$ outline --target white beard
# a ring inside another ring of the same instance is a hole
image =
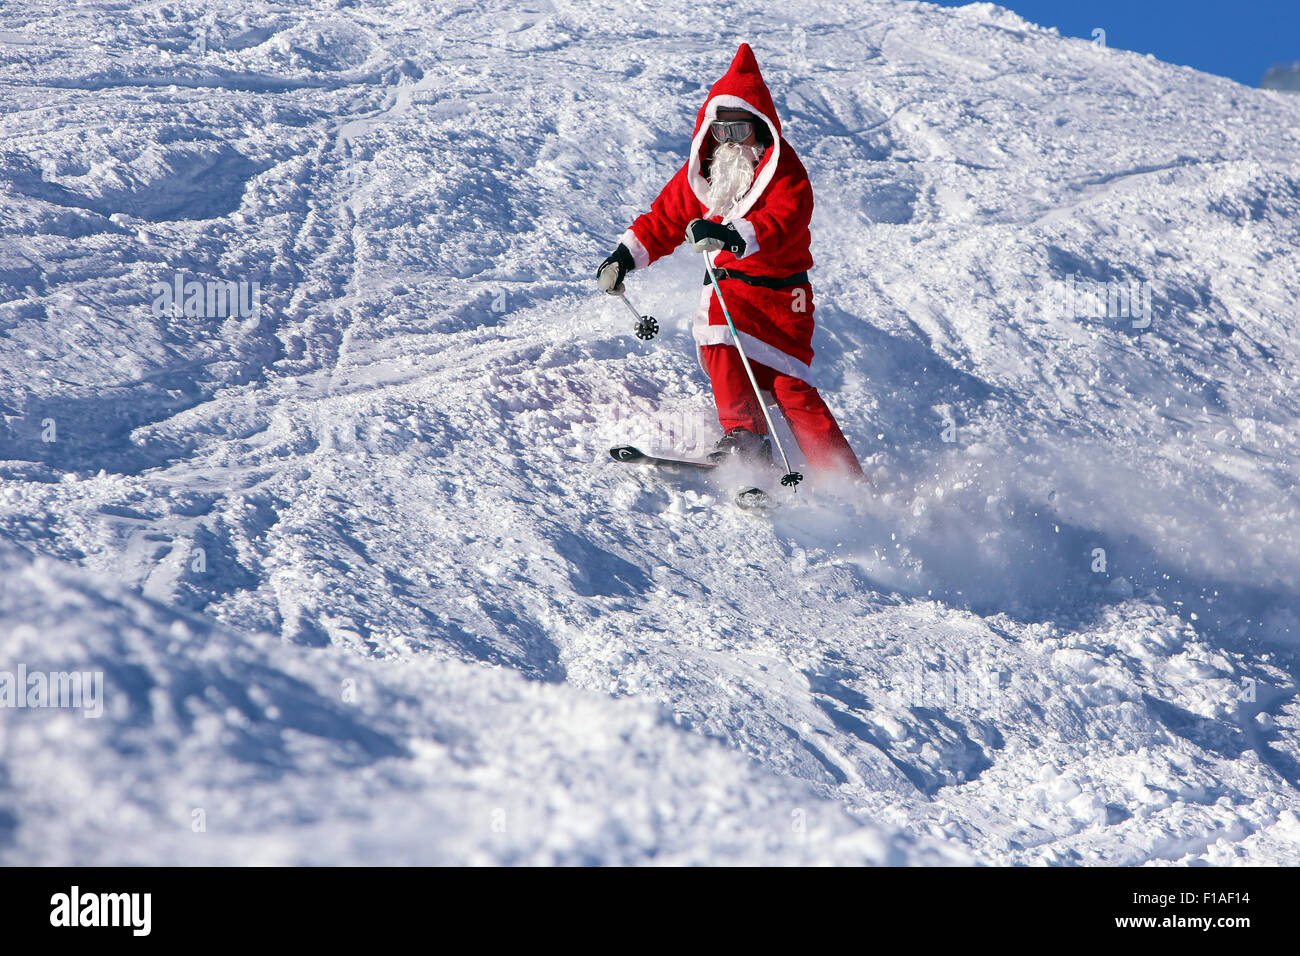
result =
[[[711,164],[708,190],[706,198],[708,207],[707,217],[721,216],[725,219],[736,203],[748,190],[752,184],[756,165],[762,154],[757,146],[746,146],[736,143],[724,143],[715,147]]]

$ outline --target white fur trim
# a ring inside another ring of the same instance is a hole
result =
[[[779,373],[791,376],[811,384],[811,371],[808,365],[753,336],[743,331],[738,331],[739,337],[747,356],[751,362],[760,364],[772,369]],[[693,331],[697,346],[712,345],[735,345],[729,328],[725,325],[709,325],[704,327],[696,326]]]
[[[710,135],[710,126],[715,118],[719,108],[743,109],[761,118],[768,126],[772,141],[770,156],[748,190],[722,222],[733,224],[749,211],[775,175],[780,158],[781,141],[780,136],[772,119],[742,98],[728,94],[719,94],[708,101],[701,127],[692,142],[688,168],[688,181],[699,202],[707,209],[708,180],[701,173],[700,150],[705,138]]]
[[[747,357],[753,362],[758,363],[811,384],[811,370],[807,364],[771,345],[743,331],[738,330],[739,337]],[[735,341],[727,324],[712,325],[708,323],[712,285],[704,287],[700,305],[694,316],[693,333],[697,346],[712,345],[734,345]],[[697,359],[707,375],[707,369],[697,347]]]
[[[649,254],[632,229],[628,228],[618,241],[628,248],[634,260],[634,269],[644,269],[650,264]]]
[[[745,243],[745,249],[743,255],[739,259],[747,258],[759,251],[759,244],[754,227],[747,219],[738,219],[731,223]]]
[[[702,290],[700,302],[694,314],[692,327],[693,331],[701,326],[707,326],[712,293],[712,286],[706,284]],[[698,348],[698,337],[697,344],[696,357],[702,371],[708,376],[708,369],[704,362],[702,351]]]

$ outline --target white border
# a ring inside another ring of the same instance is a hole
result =
[[[754,227],[747,219],[739,219],[731,223],[745,243],[745,249],[742,255],[735,258],[739,259],[747,258],[759,251],[759,244]]]
[[[792,376],[812,386],[811,369],[807,364],[746,332],[737,329],[738,334],[746,355],[750,360],[766,366],[780,373]],[[708,323],[710,303],[713,293],[712,285],[704,287],[700,306],[695,313],[692,331],[697,347],[697,359],[707,375],[707,368],[697,346],[735,344],[728,324],[712,325]]]
[[[628,228],[618,241],[628,248],[633,257],[635,269],[644,269],[650,264],[649,253],[631,228]]]
[[[708,180],[702,175],[700,153],[704,138],[710,135],[710,127],[720,107],[745,110],[763,119],[770,131],[772,140],[771,154],[761,171],[745,194],[722,221],[725,224],[733,224],[750,210],[775,175],[780,158],[781,140],[779,133],[772,119],[742,98],[728,94],[718,94],[707,102],[702,123],[692,142],[688,168],[688,180],[696,197],[707,211]]]

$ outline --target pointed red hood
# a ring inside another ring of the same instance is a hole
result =
[[[764,118],[775,131],[774,141],[780,136],[780,122],[769,90],[761,74],[758,64],[749,44],[742,43],[726,73],[714,84],[705,103],[697,115],[695,131],[698,134],[705,121],[710,105],[716,97],[723,96],[733,97],[744,101],[746,108]],[[709,122],[716,111],[716,106],[710,116]]]
[[[768,125],[772,145],[759,162],[753,184],[727,218],[728,223],[743,218],[767,187],[776,171],[782,146],[780,121],[769,90],[762,76],[752,50],[748,44],[742,42],[727,72],[714,84],[697,116],[688,171],[688,180],[695,195],[707,207],[708,183],[701,170],[709,143],[709,126],[716,117],[719,108],[743,109],[755,114]]]

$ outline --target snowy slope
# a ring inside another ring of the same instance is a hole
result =
[[[0,205],[0,670],[103,670],[105,714],[0,709],[0,860],[7,862],[683,862],[1300,863],[1300,557],[1297,418],[1300,100],[1047,32],[987,3],[954,10],[909,3],[758,4],[745,15],[702,16],[697,3],[622,4],[617,18],[593,18],[584,4],[398,4],[12,5],[0,7]],[[640,344],[621,305],[593,294],[593,267],[682,161],[696,109],[742,39],[751,43],[816,190],[817,379],[872,477],[873,494],[806,493],[768,522],[736,512],[705,479],[660,480],[606,460],[610,443],[699,452],[717,433],[686,326],[699,293],[699,260],[684,250],[628,283],[666,333]],[[186,280],[260,283],[260,308],[251,316],[157,315],[155,284]],[[1132,289],[1144,315],[1093,315],[1091,292]]]
[[[1267,70],[1259,85],[1263,88],[1290,91],[1300,91],[1300,62],[1287,64],[1275,64]]]

